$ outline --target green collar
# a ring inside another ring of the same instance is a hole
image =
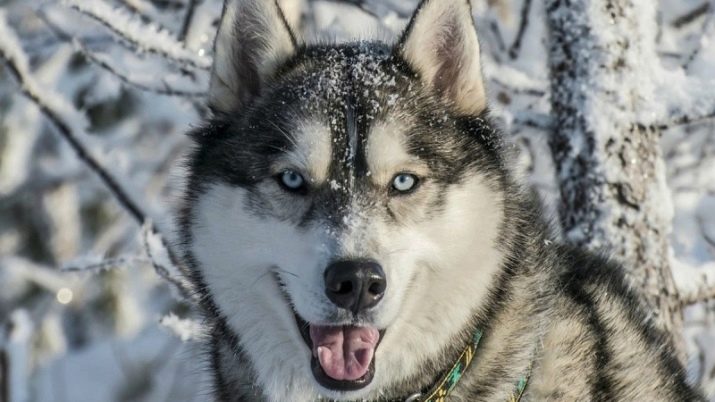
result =
[[[473,335],[471,342],[467,345],[457,361],[450,370],[446,372],[442,379],[427,392],[414,394],[407,398],[404,402],[446,402],[447,398],[471,364],[474,357],[483,334],[483,332],[478,328]],[[519,402],[527,386],[531,373],[531,363],[525,374],[517,381],[511,394],[507,399],[507,402]]]

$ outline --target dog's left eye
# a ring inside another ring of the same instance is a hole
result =
[[[418,183],[418,179],[415,175],[407,173],[402,173],[395,176],[393,180],[392,185],[393,190],[399,193],[408,193],[414,190]]]
[[[291,170],[287,170],[279,175],[279,181],[284,188],[292,192],[297,192],[305,190],[305,179],[301,174]]]

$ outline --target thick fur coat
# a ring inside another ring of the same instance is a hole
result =
[[[520,377],[532,373],[521,401],[693,401],[702,399],[688,384],[668,337],[650,324],[636,293],[629,287],[618,264],[553,242],[540,206],[513,176],[502,134],[491,124],[480,66],[479,45],[468,0],[423,0],[401,38],[393,45],[377,42],[305,45],[296,38],[274,0],[228,0],[219,30],[209,101],[214,115],[192,134],[197,146],[188,163],[189,177],[180,220],[184,258],[201,293],[207,319],[212,323],[211,364],[217,401],[404,400],[431,387],[452,366],[477,329],[485,333],[473,361],[446,400],[451,402],[507,401]],[[370,307],[348,308],[330,294],[327,271],[337,261],[371,261],[383,284]],[[324,331],[361,338],[322,346]],[[333,351],[342,347],[348,361],[336,363]]]

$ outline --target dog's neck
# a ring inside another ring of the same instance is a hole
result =
[[[427,402],[440,401],[449,396],[452,391],[457,385],[464,375],[470,368],[475,356],[478,352],[479,345],[483,334],[482,329],[477,329],[473,334],[471,339],[451,368],[447,371],[428,389],[422,392],[417,392],[410,395],[392,400],[391,402],[413,402],[422,401]],[[531,373],[531,363],[527,370],[519,379],[514,386],[514,390],[507,400],[511,402],[519,402],[528,383]]]

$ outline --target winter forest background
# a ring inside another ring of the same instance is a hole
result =
[[[193,401],[205,400],[209,386],[200,363],[202,326],[182,293],[186,286],[174,269],[161,236],[172,241],[172,207],[181,188],[181,158],[191,146],[184,133],[207,112],[203,104],[221,0],[0,0],[0,321],[0,402]],[[518,151],[519,168],[562,224],[564,240],[595,248],[610,246],[633,268],[632,276],[646,288],[647,298],[682,347],[691,378],[715,401],[715,117],[715,2],[711,0],[574,0],[473,0],[493,112]],[[405,24],[417,0],[281,0],[305,38],[392,38]],[[607,154],[615,142],[620,152]]]

